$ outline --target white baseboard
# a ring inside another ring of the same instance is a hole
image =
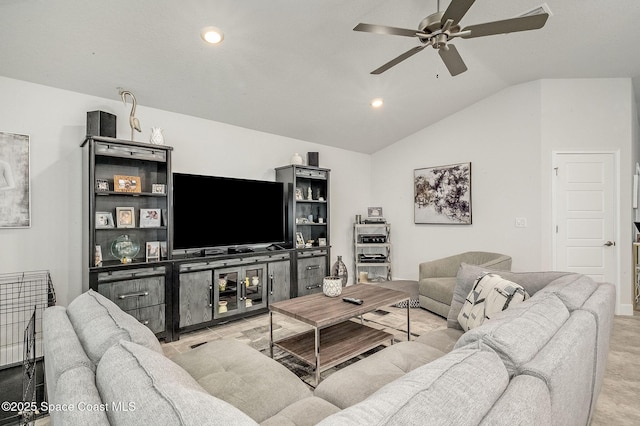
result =
[[[633,316],[633,305],[631,304],[617,304],[615,312],[616,315],[620,315]]]

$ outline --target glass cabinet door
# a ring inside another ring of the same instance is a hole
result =
[[[240,306],[240,297],[241,285],[244,285],[244,281],[241,277],[240,269],[236,268],[229,268],[227,269],[219,269],[214,272],[215,277],[214,282],[214,295],[215,293],[213,311],[214,309],[214,318],[218,318],[235,314],[239,312]]]
[[[268,285],[265,265],[217,269],[215,271],[215,287],[214,308],[214,318],[219,318],[266,307],[266,289]]]
[[[245,279],[244,306],[247,311],[265,307],[266,306],[265,291],[268,284],[267,280],[266,269],[264,265],[253,267],[249,267],[245,268]]]

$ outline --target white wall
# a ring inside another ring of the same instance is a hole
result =
[[[418,279],[418,263],[470,250],[493,251],[513,255],[513,269],[522,270],[539,268],[540,262],[540,250],[530,248],[540,246],[540,223],[539,204],[540,192],[539,169],[540,108],[539,83],[535,82],[506,89],[451,116],[373,155],[372,168],[372,203],[383,207],[385,215],[392,225],[394,278]],[[413,173],[414,169],[462,162],[472,162],[472,225],[442,225],[414,224],[413,211]],[[515,228],[515,217],[525,217],[529,223],[527,228]]]
[[[513,269],[518,271],[552,269],[551,252],[551,152],[561,150],[602,150],[618,152],[620,159],[620,203],[618,247],[619,252],[618,313],[629,313],[632,288],[630,243],[632,238],[631,177],[638,153],[632,153],[632,143],[637,143],[637,121],[630,79],[543,80],[510,87],[402,140],[372,156],[372,203],[382,205],[393,228],[394,278],[417,279],[418,263],[469,250],[497,251],[513,256]],[[413,220],[413,169],[468,161],[472,162],[472,225],[416,225]],[[528,223],[527,228],[515,228],[515,217],[525,217]]]
[[[80,146],[86,132],[86,111],[103,110],[117,115],[118,137],[129,140],[128,116],[130,108],[118,100],[111,100],[0,77],[0,131],[30,135],[31,161],[31,198],[32,226],[28,229],[0,229],[0,273],[40,270],[50,270],[58,298],[58,304],[65,305],[88,287],[82,282],[82,204],[82,153]],[[288,164],[293,152],[319,151],[320,166],[332,169],[331,182],[331,220],[332,264],[338,254],[344,255],[347,262],[351,263],[351,225],[354,212],[369,204],[370,156],[183,115],[139,106],[136,115],[141,121],[144,133],[136,135],[136,141],[149,141],[151,127],[163,127],[166,144],[174,147],[173,158],[174,171],[268,180],[275,180],[274,168]]]
[[[616,152],[619,157],[619,177],[620,195],[618,222],[619,232],[616,239],[619,260],[618,271],[618,300],[617,313],[622,314],[632,314],[632,257],[631,244],[633,240],[632,176],[635,172],[634,152],[632,153],[634,125],[637,121],[634,103],[632,83],[630,79],[569,79],[565,80],[542,80],[542,137],[541,142],[543,197],[541,203],[543,218],[543,268],[551,269],[553,265],[552,251],[551,214],[551,176],[553,151],[595,151],[599,150]]]

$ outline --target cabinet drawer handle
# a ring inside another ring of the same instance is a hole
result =
[[[149,320],[139,320],[140,323],[146,326],[147,325],[149,324]]]
[[[142,292],[132,293],[119,295],[118,298],[119,299],[125,299],[131,297],[137,297],[148,296],[149,294],[149,292],[148,291],[144,291]]]
[[[309,265],[311,266],[307,266],[306,269],[309,270],[319,269],[320,267],[320,265]]]
[[[305,289],[310,290],[322,287],[322,284],[317,284],[315,285],[311,285],[305,287],[307,288]]]
[[[269,289],[270,295],[273,295],[273,288],[274,278],[273,274],[270,274],[269,277]]]
[[[209,287],[209,302],[208,306],[211,307],[213,306],[212,301],[212,295],[213,287],[211,284]]]

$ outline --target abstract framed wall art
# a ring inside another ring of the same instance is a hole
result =
[[[31,227],[30,192],[30,139],[28,135],[0,132],[0,228],[27,228]]]
[[[419,224],[472,224],[471,197],[471,162],[450,165],[424,168],[414,170],[414,223]]]

